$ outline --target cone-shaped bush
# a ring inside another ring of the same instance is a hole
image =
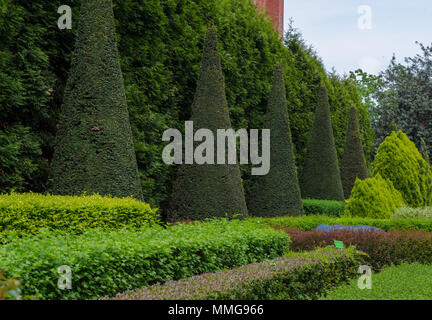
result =
[[[51,169],[51,193],[62,195],[79,195],[85,192],[89,194],[96,193],[118,197],[132,196],[142,200],[142,194],[125,96],[123,81],[115,38],[115,25],[111,0],[83,0],[76,43],[58,126],[57,137]]]
[[[341,164],[341,179],[345,198],[349,198],[356,179],[358,178],[362,180],[367,177],[367,169],[360,134],[358,117],[356,109],[352,105],[350,111],[346,136],[346,142]]]
[[[363,180],[357,179],[351,193],[351,196],[347,203],[344,215],[350,217],[363,217],[380,219],[391,218],[394,212],[405,204],[401,194],[398,190],[395,189],[391,181],[384,179],[378,174],[376,176]]]
[[[173,196],[168,214],[168,220],[186,219],[201,220],[206,218],[238,215],[239,217],[247,215],[246,203],[238,164],[217,164],[217,159],[214,159],[214,164],[184,164],[180,166],[173,192]],[[216,139],[218,129],[230,129],[231,125],[225,91],[224,77],[222,73],[220,57],[218,51],[218,40],[216,28],[211,27],[207,32],[202,60],[202,65],[192,109],[191,121],[193,121],[194,131],[203,128],[209,129]]]
[[[391,133],[379,147],[374,162],[374,175],[379,174],[384,178],[392,181],[395,188],[400,191],[406,203],[411,207],[422,207],[432,205],[432,174],[430,166],[424,159],[412,141],[401,131]]]
[[[330,115],[330,110],[326,86],[322,84],[319,89],[316,109],[314,121],[309,142],[303,170],[301,177],[301,189],[303,198],[327,200],[344,200],[343,192],[335,145]]]
[[[269,128],[271,133],[270,154],[270,170],[268,174],[263,176],[257,176],[251,189],[248,195],[248,208],[251,215],[258,216],[267,216],[271,217],[287,215],[293,216],[302,215],[303,209],[300,190],[297,175],[287,108],[285,85],[282,66],[280,63],[275,66],[265,123],[265,128]]]

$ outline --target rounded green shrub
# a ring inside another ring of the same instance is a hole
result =
[[[391,181],[396,189],[400,191],[406,203],[411,207],[422,207],[432,205],[432,173],[430,165],[424,159],[412,141],[401,131],[391,133],[379,147],[374,163],[374,175],[380,174],[382,177]]]
[[[71,196],[59,196],[30,193],[21,194],[12,193],[10,194],[0,195],[0,241],[6,234],[15,232],[21,235],[34,235],[40,233],[42,229],[62,231],[78,234],[83,233],[86,229],[99,228],[114,230],[126,227],[140,227],[158,224],[159,216],[156,209],[151,208],[149,204],[130,198],[115,198],[97,195]]]
[[[356,217],[381,218],[389,218],[393,215],[394,211],[404,205],[404,201],[400,192],[395,189],[391,181],[384,179],[378,174],[374,177],[363,180],[357,179],[352,190],[350,199],[347,201],[347,205],[343,216],[351,217],[356,216]]]

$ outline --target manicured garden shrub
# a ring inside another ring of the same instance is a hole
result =
[[[346,137],[346,141],[341,163],[341,178],[345,199],[349,198],[353,187],[357,178],[362,180],[367,177],[367,169],[360,134],[359,124],[357,112],[353,105],[350,109],[347,132]]]
[[[333,217],[340,217],[343,215],[346,205],[344,201],[325,200],[307,199],[303,199],[304,215],[323,215]]]
[[[407,205],[411,207],[420,207],[432,205],[432,173],[430,165],[424,159],[412,141],[402,131],[394,132],[388,137],[384,141],[379,147],[374,162],[374,175],[379,174],[384,178],[392,181],[395,188],[400,191]]]
[[[254,184],[248,195],[248,209],[252,216],[267,216],[271,217],[287,215],[292,216],[297,216],[302,215],[303,211],[300,189],[297,174],[294,156],[294,149],[292,143],[291,132],[287,110],[287,105],[283,69],[282,64],[277,64],[274,71],[272,89],[270,93],[264,129],[271,129],[270,152],[271,164],[269,174],[262,176],[256,176]]]
[[[5,234],[15,232],[20,235],[33,235],[38,233],[43,229],[62,231],[74,233],[82,233],[90,228],[119,229],[126,227],[138,227],[155,225],[159,220],[157,209],[152,209],[149,204],[130,198],[114,198],[96,195],[88,196],[59,196],[35,194],[31,193],[23,194],[12,193],[7,195],[0,195],[0,242]]]
[[[179,168],[168,218],[170,221],[182,219],[202,220],[213,217],[221,217],[237,215],[244,216],[248,215],[243,187],[238,164],[229,164],[227,158],[229,142],[225,141],[225,164],[218,164],[215,151],[212,163],[198,164],[182,164]],[[201,72],[198,81],[195,99],[193,104],[191,121],[193,121],[194,131],[204,128],[210,130],[216,138],[218,129],[231,129],[231,122],[225,94],[225,88],[218,48],[218,41],[217,30],[211,26],[208,30],[203,54]]]
[[[301,187],[302,197],[314,199],[343,201],[344,198],[337,156],[334,141],[333,131],[330,114],[330,107],[326,88],[323,83],[318,90],[318,100],[311,134],[308,145],[308,148],[301,177]]]
[[[403,208],[397,209],[393,216],[395,218],[417,218],[428,219],[432,219],[432,207],[412,208],[405,207]]]
[[[107,295],[112,296],[120,292],[140,288],[173,279],[179,279],[203,273],[214,272],[226,268],[234,268],[239,266],[280,256],[289,248],[289,237],[286,233],[252,222],[236,220],[232,221],[219,220],[206,223],[183,224],[165,229],[161,227],[145,228],[141,230],[124,230],[107,232],[100,230],[93,230],[81,235],[59,235],[47,233],[31,238],[16,240],[0,247],[0,269],[6,270],[5,277],[19,279],[22,283],[23,294],[31,294],[42,299],[90,299]],[[70,266],[72,273],[72,290],[61,290],[56,286],[59,276],[57,268],[64,265]]]
[[[315,216],[287,217],[270,218],[270,219],[253,218],[249,219],[258,223],[270,225],[276,227],[294,227],[304,231],[310,231],[322,224],[331,225],[354,225],[352,226],[366,225],[376,227],[384,231],[397,230],[425,231],[432,232],[432,220],[430,219],[404,218],[406,219],[379,219],[355,217],[343,217],[341,218],[329,217],[321,215]]]
[[[122,75],[116,41],[115,24],[111,0],[87,0],[82,3],[76,43],[58,125],[56,143],[51,168],[51,192],[60,195],[80,195],[84,192],[119,197],[131,196],[143,200],[131,130]]]
[[[357,179],[353,188],[350,199],[348,199],[344,215],[350,217],[352,216],[374,218],[390,218],[396,210],[404,205],[404,201],[399,191],[394,188],[392,182],[384,179],[378,174],[376,176],[362,180]]]
[[[325,250],[319,249],[314,252],[300,255],[292,254],[272,260],[243,266],[235,269],[222,271],[216,273],[204,274],[177,281],[169,281],[164,284],[160,284],[134,291],[128,291],[117,295],[112,299],[123,300],[131,300],[135,299],[146,300],[272,300],[280,299],[285,300],[297,300],[316,299],[328,291],[331,287],[345,282],[356,275],[357,268],[364,256],[351,249],[341,250],[329,249]]]
[[[325,232],[315,231],[303,231],[293,228],[283,228],[290,235],[291,241],[290,248],[295,251],[313,250],[318,247],[325,247],[333,244],[334,240],[343,241],[345,246],[354,246],[368,255],[365,258],[366,264],[372,267],[377,271],[386,266],[393,264],[399,264],[403,262],[417,262],[427,264],[432,264],[432,233],[424,231],[390,231],[386,232],[378,231],[354,231],[350,230]]]

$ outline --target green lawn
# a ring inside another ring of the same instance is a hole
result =
[[[349,284],[339,287],[330,293],[326,298],[321,298],[324,300],[432,300],[432,265],[412,264],[403,264],[399,266],[394,266],[386,268],[378,274],[372,274],[372,289],[368,289],[360,290],[357,285],[359,277],[352,280]]]

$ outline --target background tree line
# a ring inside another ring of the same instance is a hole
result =
[[[357,82],[371,117],[372,126],[375,133],[375,148],[377,148],[392,131],[401,130],[414,142],[425,158],[430,162],[430,154],[432,150],[432,46],[428,46],[418,43],[421,52],[413,57],[405,57],[401,63],[393,56],[387,68],[378,75],[371,75],[359,70],[351,73],[351,78]]]

